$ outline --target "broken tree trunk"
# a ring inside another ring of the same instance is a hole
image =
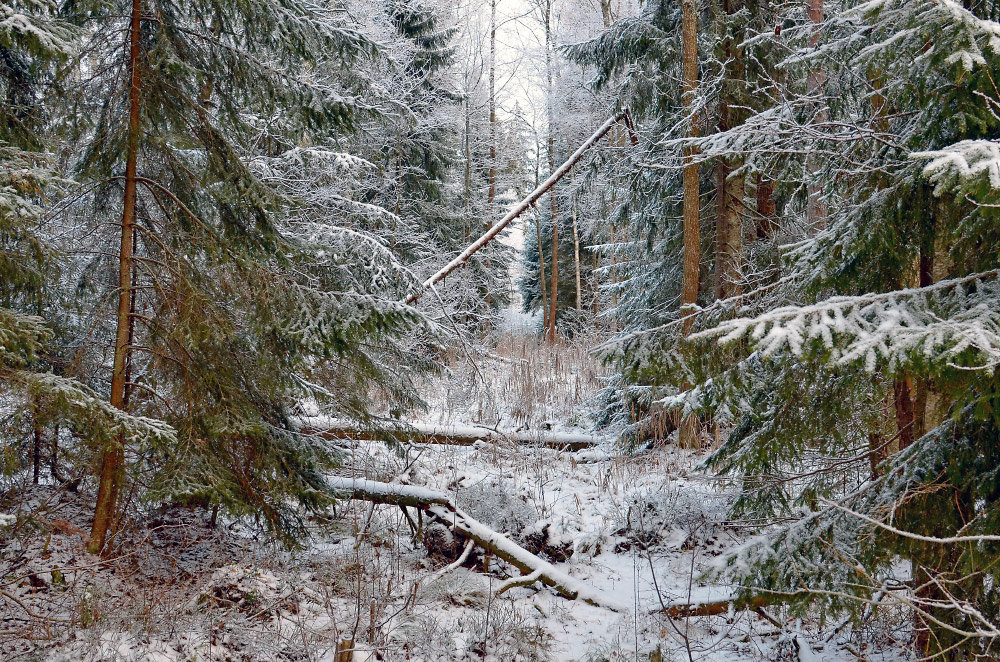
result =
[[[343,497],[379,503],[417,507],[452,530],[456,534],[475,543],[491,555],[504,560],[519,569],[525,575],[522,579],[525,583],[533,578],[552,588],[560,595],[571,600],[581,600],[590,604],[616,611],[624,611],[626,607],[538,557],[503,535],[481,523],[459,509],[447,494],[423,487],[392,484],[364,479],[334,476],[327,479],[330,489]]]
[[[565,433],[528,433],[511,430],[496,430],[471,426],[439,426],[412,424],[411,440],[422,443],[463,446],[470,446],[479,441],[493,442],[507,440],[519,445],[535,446],[574,451],[592,447],[600,443],[602,439],[588,435]],[[327,439],[349,439],[371,441],[385,439],[389,433],[363,429],[345,421],[333,421],[322,418],[312,419],[303,417],[300,421],[301,433],[314,435]],[[405,435],[408,431],[404,430],[400,432]]]
[[[422,283],[417,290],[410,294],[405,300],[406,305],[417,301],[424,292],[443,279],[491,241],[510,223],[530,208],[583,157],[584,153],[598,143],[610,130],[616,124],[623,121],[630,131],[632,144],[638,144],[638,139],[634,132],[634,126],[628,109],[626,108],[602,124],[561,166],[497,223],[459,255]]]

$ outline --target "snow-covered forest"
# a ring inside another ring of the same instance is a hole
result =
[[[801,661],[1000,660],[1000,86],[1000,0],[0,0],[0,660],[66,662],[360,662],[372,660]]]

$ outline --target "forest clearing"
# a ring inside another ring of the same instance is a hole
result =
[[[62,662],[365,662],[373,660],[516,660],[665,662],[1000,660],[1000,95],[1000,4],[995,0],[175,0],[0,0],[0,660]]]

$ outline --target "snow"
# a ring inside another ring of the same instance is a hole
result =
[[[406,428],[411,428],[418,435],[428,437],[477,439],[485,441],[490,440],[515,440],[532,442],[552,447],[565,446],[596,445],[610,441],[609,437],[593,434],[585,434],[560,431],[537,431],[528,433],[514,429],[494,429],[481,425],[444,425],[416,421],[405,423]],[[299,417],[296,421],[300,427],[322,431],[337,431],[348,432],[358,427],[349,421],[321,416],[310,417]]]

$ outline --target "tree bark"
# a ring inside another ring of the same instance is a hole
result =
[[[807,158],[807,223],[812,232],[818,232],[826,228],[828,212],[826,203],[822,198],[823,190],[817,181],[819,166],[816,156],[811,153]],[[807,0],[807,14],[813,26],[813,32],[808,42],[811,47],[816,47],[819,41],[819,29],[824,20],[824,11],[823,0]],[[810,71],[807,80],[807,87],[809,94],[822,95],[826,77],[823,69],[817,68]],[[816,121],[822,123],[826,121],[827,115],[824,104],[826,103],[820,99],[821,108],[816,115]]]
[[[431,427],[421,426],[410,436],[396,436],[401,439],[409,439],[418,443],[463,446],[471,446],[480,441],[495,442],[501,441],[529,447],[538,446],[563,450],[576,451],[594,447],[603,441],[599,438],[588,435],[573,434],[533,433],[510,430],[494,430],[486,428],[471,430],[466,427]],[[313,427],[305,420],[305,426],[300,430],[302,434],[313,435],[329,440],[364,440],[375,441],[384,440],[386,436],[351,425],[345,424],[324,425],[320,427]]]
[[[489,102],[490,144],[489,152],[490,160],[488,175],[489,188],[488,195],[489,212],[487,222],[487,228],[492,227],[495,215],[496,172],[497,150],[496,104],[495,89],[496,47],[496,10],[497,0],[491,0],[490,37]]]
[[[42,448],[42,429],[35,415],[33,422],[33,447],[32,452],[33,478],[32,483],[38,486],[40,479],[41,454]]]
[[[582,295],[579,232],[578,234],[576,203],[574,199],[572,210],[572,225],[574,248],[575,279],[576,289],[576,309],[578,312],[582,311]]]
[[[538,252],[541,302],[541,308],[543,316],[543,328],[548,330],[548,317],[549,313],[546,277],[545,260],[543,249],[541,219],[540,214],[536,214],[536,232],[538,248]]]
[[[683,198],[683,238],[684,250],[682,271],[681,316],[691,313],[690,307],[697,304],[700,282],[700,235],[699,218],[700,202],[698,165],[695,159],[696,151],[695,147],[686,147],[684,157],[684,166],[682,172]],[[688,135],[693,138],[699,135],[697,123],[693,115],[696,91],[698,86],[697,17],[696,0],[682,0],[682,87],[684,104],[690,118]],[[684,449],[699,446],[699,425],[696,416],[688,415],[679,422],[678,443]],[[686,337],[693,330],[693,318],[683,321],[682,332]]]
[[[559,267],[558,263],[559,233],[557,194],[554,184],[550,190],[552,238],[551,253],[552,257],[551,272],[551,284],[549,294],[548,338],[550,342],[555,342],[558,295],[558,285]],[[555,158],[554,141],[553,80],[552,41],[552,29],[551,20],[552,0],[545,0],[543,13],[544,19],[546,62],[548,130],[548,157],[549,173],[555,172],[554,160]]]
[[[718,182],[717,201],[716,272],[716,298],[724,299],[740,295],[742,291],[742,256],[743,252],[742,231],[742,212],[744,188],[742,175],[733,175],[733,166],[729,159],[722,158],[717,165]]]
[[[775,182],[757,173],[756,178],[756,188],[757,214],[755,226],[757,240],[763,240],[768,238],[773,234],[775,227],[776,206],[774,196]]]
[[[142,10],[142,0],[133,0],[131,13],[129,63],[130,78],[129,95],[129,116],[124,198],[119,259],[119,295],[116,339],[112,370],[110,404],[124,411],[126,404],[126,378],[131,354],[129,342],[133,291],[132,284],[132,266],[137,198],[137,157],[140,127],[140,38]],[[124,438],[120,434],[103,454],[94,520],[87,549],[92,553],[103,552],[108,532],[116,516],[118,496],[123,478]]]
[[[741,157],[722,156],[717,161],[717,221],[716,244],[716,273],[715,292],[719,300],[742,294],[742,263],[743,251],[742,232],[745,188]],[[741,123],[741,106],[745,103],[743,96],[746,75],[742,51],[736,39],[730,33],[724,33],[722,43],[725,80],[721,86],[718,127],[720,132],[728,131]],[[728,18],[741,9],[739,0],[723,0],[721,8]]]
[[[904,376],[894,380],[893,387],[894,402],[899,442],[899,451],[903,450],[912,444],[914,440],[914,418],[913,403],[911,396],[910,379]]]

